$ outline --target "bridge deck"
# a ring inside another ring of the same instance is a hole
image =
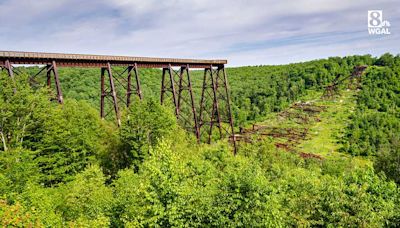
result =
[[[142,57],[120,56],[95,55],[79,54],[50,53],[32,52],[2,51],[0,51],[0,65],[4,65],[5,60],[9,60],[11,64],[51,64],[52,61],[56,61],[58,66],[65,67],[104,67],[108,62],[113,65],[122,66],[128,66],[136,63],[138,67],[151,68],[158,68],[167,67],[169,63],[173,66],[180,66],[189,64],[190,68],[205,68],[211,65],[218,66],[226,64],[228,60],[212,60],[190,59],[160,58]]]

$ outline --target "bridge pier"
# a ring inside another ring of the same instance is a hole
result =
[[[177,72],[173,70],[170,64],[168,64],[168,67],[162,69],[161,94],[160,101],[162,105],[163,105],[165,101],[165,97],[169,91],[170,94],[171,92],[171,96],[174,107],[176,117],[179,118],[180,111],[179,108],[176,90],[175,86],[176,86],[175,76]]]
[[[200,105],[200,116],[199,120],[200,132],[201,136],[207,133],[207,142],[210,143],[212,136],[212,131],[216,124],[219,131],[219,138],[223,138],[222,131],[222,127],[220,113],[217,96],[217,91],[218,87],[216,84],[214,73],[216,73],[216,71],[211,64],[209,68],[205,68],[204,73],[202,91]],[[208,129],[204,129],[208,126],[205,124],[209,125]]]
[[[220,71],[222,71],[222,77],[223,83],[225,90],[225,97],[226,107],[228,118],[229,123],[228,135],[230,134],[230,141],[232,142],[234,149],[234,153],[236,156],[237,150],[236,139],[234,127],[234,121],[232,113],[231,104],[230,105],[231,100],[230,97],[228,80],[224,65],[221,68],[220,66]]]
[[[127,71],[128,69],[127,86],[127,94],[126,92],[127,99],[126,103],[127,107],[129,107],[131,102],[132,86],[131,80],[132,76],[132,70],[135,76],[136,86],[135,91],[140,100],[142,100],[142,92],[141,90],[139,77],[138,68],[136,63],[135,62],[133,66],[128,66]]]
[[[107,66],[108,67],[102,67],[101,70],[101,92],[100,111],[100,115],[103,120],[109,113],[105,113],[105,98],[111,96],[112,100],[111,99],[113,106],[116,117],[118,126],[121,126],[121,122],[117,98],[117,93],[115,89],[115,86],[113,77],[112,72],[111,65],[108,61]],[[106,72],[107,74],[108,82],[109,86],[110,87],[106,88],[105,78],[106,76]]]
[[[58,70],[57,66],[56,61],[52,61],[50,65],[49,63],[46,67],[47,71],[47,84],[48,88],[51,88],[51,76],[53,75],[55,83],[56,91],[56,98],[58,102],[58,103],[63,104],[63,97],[60,83],[59,78]]]
[[[14,74],[12,69],[13,67],[8,59],[6,61],[5,59],[4,65],[3,67],[5,68],[9,76],[14,80]]]
[[[199,124],[200,138],[205,137],[208,143],[211,143],[213,134],[213,130],[216,126],[218,130],[220,140],[226,136],[230,136],[230,140],[233,144],[236,155],[236,140],[234,132],[234,126],[232,113],[231,109],[228,85],[227,76],[225,70],[224,65],[220,65],[216,68],[210,64],[209,68],[205,68],[204,73],[203,82],[200,105]]]
[[[167,99],[171,99],[172,103],[174,106],[175,114],[177,119],[180,123],[183,128],[194,133],[198,142],[200,142],[198,122],[196,111],[196,107],[194,99],[191,79],[190,74],[189,64],[181,66],[179,70],[174,70],[169,63],[168,67],[163,68],[161,86],[161,94],[160,101],[163,105]],[[170,97],[166,98],[167,95],[170,95]]]
[[[181,66],[179,76],[178,99],[177,105],[180,112],[179,118],[183,121],[185,126],[190,129],[191,127],[194,131],[197,141],[200,142],[200,133],[198,124],[198,120],[193,92],[191,79],[190,75],[189,64]],[[182,111],[183,108],[188,108],[185,113],[189,113],[191,112],[193,120],[192,125],[190,119],[190,114],[186,117]],[[188,93],[185,96],[185,92]],[[186,74],[186,79],[184,78]]]
[[[120,116],[120,112],[118,103],[123,103],[126,107],[130,107],[131,103],[131,98],[132,94],[136,94],[141,101],[143,99],[142,94],[139,77],[138,67],[136,63],[127,66],[123,71],[119,73],[115,70],[112,69],[112,65],[109,63],[107,63],[107,67],[102,67],[101,74],[101,88],[100,111],[100,115],[103,119],[108,116],[112,112],[114,111],[117,121],[119,127],[121,123]],[[108,101],[112,103],[113,108],[106,113],[106,106],[105,102],[107,97],[112,97]],[[116,88],[121,86],[127,92],[123,95],[127,96],[122,98],[122,94],[117,93],[122,91]],[[106,72],[108,79],[106,84]],[[134,76],[135,83],[132,82]]]

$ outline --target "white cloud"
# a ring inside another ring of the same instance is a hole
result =
[[[392,40],[399,40],[400,27],[397,23],[399,10],[394,0],[378,0],[373,2],[366,0],[347,1],[343,0],[300,0],[296,1],[246,0],[166,0],[162,1],[152,0],[89,0],[85,1],[73,0],[61,0],[55,1],[45,0],[0,1],[0,30],[7,32],[0,33],[0,49],[13,50],[71,52],[124,55],[205,58],[227,58],[234,65],[281,63],[335,55],[390,51],[399,53],[399,43]],[[373,39],[366,32],[366,17],[367,9],[383,9],[385,17],[392,22],[392,34],[387,42],[381,42],[387,38]],[[360,41],[354,40],[356,36]]]

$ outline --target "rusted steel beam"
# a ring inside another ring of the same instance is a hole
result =
[[[174,78],[174,73],[171,65],[169,65],[168,69],[169,75],[171,86],[173,101],[173,102],[175,106],[175,113],[177,117],[179,117],[179,113],[180,111],[179,106],[177,102],[178,102],[176,95],[178,94],[176,94],[175,83],[176,85]]]
[[[163,68],[162,71],[161,85],[160,96],[160,103],[162,104],[164,103],[164,99],[165,89],[166,91],[165,86],[165,79],[166,71],[168,70],[167,68]]]
[[[56,98],[58,102],[58,103],[63,104],[63,97],[60,83],[59,78],[58,70],[57,65],[55,61],[53,61],[53,62],[40,70],[34,77],[41,73],[45,68],[46,70],[46,84],[49,89],[51,89],[51,78],[53,74],[56,90]]]
[[[6,69],[9,76],[13,79],[14,79],[14,76],[11,63],[9,59],[6,59],[4,62],[4,66]]]
[[[214,99],[214,103],[216,114],[218,127],[221,138],[223,137],[222,134],[222,127],[221,118],[221,114],[218,102],[218,91],[219,87],[218,82],[219,70],[217,70],[213,72],[213,69],[211,65],[210,67],[211,79],[213,87]]]
[[[184,89],[183,86],[184,88],[183,82],[184,84],[184,79],[183,79],[185,71],[185,66],[182,66],[180,69],[179,73],[179,77],[178,94],[178,103],[177,101],[178,108],[180,108],[182,103],[182,93]]]
[[[141,101],[142,99],[142,94],[140,84],[138,68],[136,63],[132,66],[128,66],[127,71],[128,71],[127,84],[127,94],[126,92],[127,99],[126,103],[127,107],[129,107],[131,102],[132,88],[132,72],[134,73],[135,77],[135,82],[136,80],[135,87],[135,92]]]
[[[206,99],[205,95],[206,95],[205,89],[207,85],[207,69],[204,69],[203,80],[202,90],[201,95],[200,102],[199,119],[199,123],[200,137],[202,132],[201,129],[204,123],[204,119],[205,103]]]
[[[200,138],[198,122],[197,115],[193,93],[191,79],[190,77],[189,64],[181,67],[178,75],[179,79],[178,92],[178,101],[177,103],[179,111],[179,115],[178,118],[189,128],[193,129],[196,136],[197,141],[200,142]],[[184,114],[185,111],[188,112],[186,116]],[[190,113],[192,117],[192,120],[190,120]]]
[[[220,111],[218,103],[218,99],[217,94],[218,87],[215,80],[215,73],[212,64],[207,68],[205,68],[204,73],[202,92],[200,104],[200,115],[199,122],[200,136],[205,133],[207,134],[207,142],[210,143],[213,129],[215,124],[217,124],[221,138],[223,137],[222,133],[222,129]],[[207,130],[205,128],[207,123],[209,125]]]
[[[222,68],[220,66],[218,70],[223,72],[223,78],[225,90],[225,94],[226,98],[228,115],[229,123],[231,130],[231,135],[232,141],[234,148],[234,154],[238,153],[237,152],[236,140],[235,136],[234,127],[234,122],[231,108],[230,99],[229,88],[227,75],[225,69],[223,65]]]
[[[101,68],[101,80],[100,78],[101,84],[101,91],[100,108],[100,116],[103,120],[105,117],[105,109],[104,111],[105,105],[105,96],[107,95],[105,89],[105,74],[106,68]]]
[[[98,68],[107,67],[107,63],[105,62],[87,62],[81,63],[78,61],[71,62],[67,61],[63,61],[57,60],[58,67],[69,67],[90,68]],[[137,67],[140,68],[166,68],[170,65],[174,67],[179,67],[183,65],[184,64],[170,63],[172,64],[162,63],[137,63]],[[12,64],[34,65],[44,65],[51,64],[51,61],[24,61],[12,60]],[[126,67],[135,63],[133,62],[125,63],[115,62],[111,65],[113,66],[117,66]],[[207,68],[207,66],[202,64],[191,64],[191,68]]]
[[[52,61],[52,71],[54,76],[55,82],[56,87],[57,99],[60,104],[63,104],[63,97],[60,83],[59,78],[58,70],[57,65],[55,61]]]
[[[140,82],[138,68],[137,63],[135,63],[134,66],[133,70],[134,68],[134,70],[136,82],[136,92],[140,100],[142,100],[143,99],[142,94]]]
[[[122,125],[121,124],[120,115],[117,102],[117,97],[114,82],[112,74],[112,72],[110,63],[108,63],[107,66],[107,71],[108,73],[111,92],[112,100],[113,100],[113,104],[117,120],[118,126]]]
[[[15,82],[14,77],[13,67],[10,61],[8,60],[10,59],[6,59],[5,61],[4,59],[4,63],[2,67],[6,69],[8,74],[12,81],[14,87],[13,89],[13,93],[16,94],[16,86]]]
[[[59,67],[107,67],[108,62],[114,66],[130,66],[137,62],[137,67],[142,68],[164,68],[170,65],[179,67],[183,65],[190,64],[192,68],[205,68],[211,64],[217,66],[226,64],[227,60],[213,60],[191,59],[161,58],[141,57],[119,56],[96,55],[74,54],[52,53],[28,52],[0,51],[0,62],[9,59],[11,64],[42,64],[44,65],[51,64],[52,61],[56,61]]]
[[[192,107],[192,111],[194,120],[194,124],[196,137],[198,142],[200,142],[200,134],[199,129],[197,116],[195,104],[193,93],[191,80],[189,72],[189,63],[186,67],[187,76],[188,84],[188,88],[190,95],[191,103]]]
[[[132,92],[131,85],[131,73],[133,68],[134,67],[130,66],[129,65],[128,70],[127,85],[126,102],[127,107],[129,107],[131,102],[130,98],[132,93],[131,90]]]
[[[211,65],[207,68],[205,68],[203,82],[200,105],[199,122],[199,131],[200,137],[204,140],[206,136],[207,143],[211,143],[214,128],[217,127],[219,131],[219,138],[223,138],[228,137],[234,148],[234,155],[237,151],[236,138],[234,131],[234,125],[230,102],[229,89],[227,77],[224,67],[220,66],[216,67]]]
[[[106,114],[105,113],[105,99],[107,96],[111,96],[111,100],[116,117],[118,127],[119,126],[121,126],[121,121],[118,104],[117,96],[113,77],[112,72],[111,65],[109,62],[106,67],[101,68],[101,92],[100,113],[102,119],[103,119],[108,115]],[[105,75],[106,71],[107,72],[108,80],[109,91],[106,90]]]
[[[164,104],[164,97],[168,91],[172,94],[172,100],[174,107],[176,117],[179,119],[179,111],[180,113],[178,102],[177,94],[175,86],[176,83],[174,79],[174,70],[173,70],[171,65],[167,65],[169,66],[167,68],[163,68],[162,76],[161,89],[161,104]]]
[[[219,87],[218,86],[218,78],[217,80],[218,74],[220,72],[216,71],[213,72],[213,68],[211,64],[210,69],[210,76],[212,84],[213,90],[213,96],[214,94],[213,100],[214,98],[213,105],[213,109],[212,114],[215,119],[215,114],[216,116],[216,120],[217,122],[220,135],[221,139],[223,137],[222,134],[222,128],[220,111],[218,101],[218,95],[217,97],[218,92],[217,91]],[[209,141],[211,140],[212,130],[213,124],[215,120],[212,120],[211,123],[212,123],[210,127]]]
[[[50,89],[51,87],[51,73],[52,65],[47,65],[46,68],[47,84],[46,82],[48,88]],[[38,74],[41,72],[40,70]]]

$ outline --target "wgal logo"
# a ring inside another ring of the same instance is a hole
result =
[[[383,15],[382,10],[369,10],[368,13],[368,31],[370,35],[381,35],[385,34],[388,35],[390,34],[389,27],[390,29],[390,25],[389,21],[385,20],[383,20]]]

